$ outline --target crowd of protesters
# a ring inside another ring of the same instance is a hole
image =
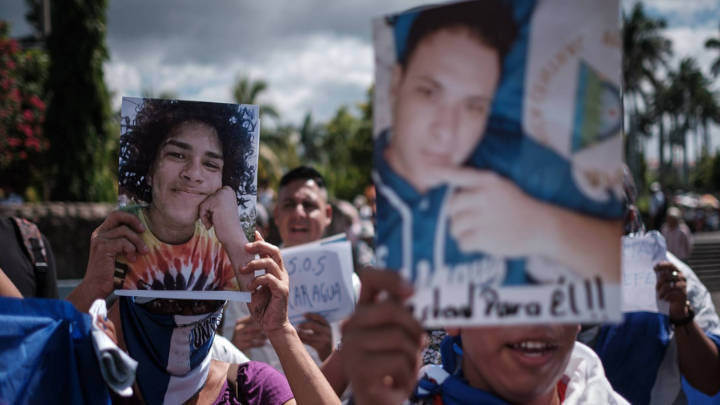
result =
[[[359,271],[362,285],[354,314],[341,327],[332,328],[320,317],[311,316],[296,329],[287,324],[287,274],[277,248],[257,235],[257,241],[248,244],[247,250],[260,253],[273,278],[267,285],[271,299],[247,304],[264,308],[261,317],[251,310],[245,318],[231,312],[224,318],[227,341],[218,335],[205,349],[215,346],[203,381],[181,380],[187,397],[169,395],[179,390],[156,391],[159,374],[172,376],[172,372],[155,364],[153,372],[139,372],[136,377],[136,395],[129,400],[112,393],[113,403],[157,402],[180,403],[189,398],[198,403],[338,403],[342,401],[361,404],[422,403],[627,403],[685,403],[680,376],[701,391],[711,395],[718,391],[720,379],[720,322],[707,292],[689,267],[672,254],[655,268],[658,275],[658,297],[672,303],[669,318],[657,314],[626,314],[623,324],[586,326],[572,325],[468,328],[425,331],[401,304],[412,294],[412,287],[395,273],[366,268]],[[288,173],[277,192],[278,200],[268,207],[258,208],[258,229],[260,233],[275,225],[281,235],[280,246],[309,242],[337,232],[346,232],[359,253],[372,245],[373,191],[371,187],[352,204],[327,200],[327,190],[321,175],[312,168],[302,167]],[[124,298],[114,305],[103,323],[121,348],[146,362],[153,362],[151,353],[153,337],[140,338],[146,318],[178,310],[184,315],[217,314],[223,307],[142,304]],[[112,235],[144,227],[130,213],[114,212],[93,235],[91,256],[84,282],[67,298],[82,312],[96,298],[106,297],[112,289],[113,251]],[[538,345],[552,347],[548,367],[540,369],[514,360],[505,351],[523,351]],[[251,348],[267,344],[282,374],[253,359]],[[0,273],[0,291],[7,297],[23,297],[4,273]],[[127,236],[139,254],[143,243]],[[233,343],[220,354],[216,346],[227,345],[228,339]],[[281,203],[290,216],[283,216]],[[667,218],[676,217],[672,209]]]
[[[65,300],[32,300],[33,286],[16,275],[34,276],[40,266],[32,242],[24,271],[14,262],[0,262],[0,321],[14,322],[0,337],[0,363],[14,371],[0,374],[0,402],[219,404],[443,404],[683,404],[686,400],[682,380],[709,396],[720,392],[720,320],[707,290],[685,262],[693,245],[681,211],[668,203],[658,186],[652,186],[651,226],[663,230],[669,253],[654,268],[656,297],[669,305],[668,313],[625,313],[623,323],[588,325],[573,323],[448,328],[427,331],[406,307],[414,287],[397,272],[374,268],[375,191],[372,185],[351,202],[331,199],[324,177],[314,168],[303,166],[285,172],[276,191],[263,185],[258,192],[255,239],[243,234],[237,208],[236,188],[251,171],[236,168],[238,160],[231,152],[250,154],[250,149],[230,147],[225,127],[238,121],[212,119],[200,113],[174,114],[175,102],[157,102],[152,113],[163,111],[161,124],[148,114],[154,137],[150,146],[122,149],[145,151],[131,169],[137,178],[121,186],[134,189],[148,205],[112,212],[92,234],[85,278]],[[488,12],[466,12],[461,2],[450,23],[444,17],[414,33],[402,67],[397,66],[398,103],[404,99],[408,128],[387,130],[384,137],[428,135],[414,129],[428,116],[409,112],[411,103],[430,97],[435,87],[458,79],[453,74],[429,81],[437,73],[429,69],[414,77],[413,59],[421,56],[429,63],[480,56],[496,73],[474,102],[449,103],[469,110],[471,143],[481,136],[506,47],[466,16],[482,16],[503,30],[511,28],[512,16],[497,2],[474,2]],[[356,274],[354,311],[341,323],[328,322],[321,314],[309,314],[295,327],[289,320],[290,277],[280,249],[311,243],[341,232],[352,242]],[[211,254],[213,263],[192,264],[193,270],[204,269],[203,278],[184,278],[178,273],[149,271],[153,279],[129,280],[156,294],[170,290],[193,290],[191,282],[205,290],[219,290],[209,283],[229,279],[252,297],[248,304],[137,296],[111,297],[119,282],[124,283],[128,267],[169,250],[165,263],[174,260],[179,250],[202,244],[222,247]],[[130,385],[119,390],[107,375],[114,358],[94,358],[91,351],[107,338],[132,360]],[[417,181],[408,187],[427,188],[426,163],[388,140],[392,154],[384,181],[405,170]],[[630,176],[625,179],[626,234],[643,233]],[[619,240],[610,247],[592,246],[579,261],[589,268],[590,256],[603,259],[620,249]],[[463,100],[476,71],[471,69],[468,79],[449,87],[448,92],[460,92]],[[462,165],[470,148],[463,144],[460,152],[447,153],[452,164]],[[514,186],[496,176],[472,171],[471,176],[490,177],[506,191],[515,191]],[[473,233],[492,233],[470,222]],[[422,142],[415,141],[416,153],[424,153]],[[38,367],[16,367],[27,360]],[[434,83],[414,87],[412,80]],[[410,201],[418,190],[406,190]]]

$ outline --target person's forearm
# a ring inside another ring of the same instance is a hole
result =
[[[330,384],[308,353],[298,336],[297,331],[288,323],[284,328],[268,333],[268,337],[277,354],[294,395],[297,403],[301,405],[308,404],[340,404],[340,401]]]
[[[1,268],[0,270],[0,296],[10,297],[15,298],[24,298],[20,292],[13,283],[7,276]]]
[[[102,293],[100,288],[93,286],[90,282],[83,280],[79,285],[72,290],[66,298],[66,300],[73,304],[78,311],[87,312],[94,301],[100,298],[104,299],[107,295]]]
[[[327,359],[323,363],[320,368],[322,372],[333,389],[340,398],[349,385],[349,381],[344,371],[342,363],[342,353],[337,350],[333,350]]]
[[[543,247],[541,253],[566,265],[580,275],[586,277],[601,276],[605,281],[619,282],[621,274],[621,248],[622,222],[618,220],[605,220],[573,212],[553,205],[542,203],[545,209],[539,215],[548,223],[541,228],[546,231],[539,239],[539,245]]]
[[[235,271],[246,265],[248,261],[253,257],[245,251],[245,246],[248,242],[247,239],[241,229],[243,229],[238,224],[238,232],[226,241],[221,242]]]
[[[685,325],[676,327],[675,332],[678,354],[678,362],[680,370],[683,375],[692,386],[708,395],[715,395],[720,389],[720,355],[717,347],[705,334],[694,321]]]

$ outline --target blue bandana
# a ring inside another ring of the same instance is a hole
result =
[[[136,303],[134,297],[120,297],[120,310],[125,341],[129,353],[138,363],[136,379],[145,402],[151,404],[175,404],[184,402],[196,394],[202,387],[207,379],[210,363],[210,353],[216,329],[222,317],[222,306],[214,313],[198,315],[176,315],[152,314]]]
[[[462,343],[460,337],[446,336],[441,344],[442,366],[430,365],[423,368],[424,374],[419,381],[414,396],[419,399],[435,399],[440,398],[443,405],[466,405],[473,404],[496,405],[510,405],[509,403],[488,392],[470,386],[464,378],[461,371],[462,357]]]

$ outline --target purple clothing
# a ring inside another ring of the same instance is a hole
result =
[[[233,391],[226,380],[217,399],[213,403],[213,405],[270,405],[283,404],[294,397],[285,376],[266,363],[251,361],[241,365],[238,370],[237,381],[241,398],[236,398]]]

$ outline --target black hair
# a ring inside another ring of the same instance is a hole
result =
[[[241,196],[256,193],[254,184],[255,167],[248,164],[248,160],[254,153],[252,136],[258,121],[252,112],[247,107],[231,104],[152,99],[144,99],[138,110],[134,120],[122,123],[127,127],[127,132],[121,137],[119,163],[119,191],[135,200],[150,203],[152,199],[152,189],[146,180],[162,144],[180,125],[187,123],[201,123],[212,127],[216,132],[222,148],[223,160],[222,185],[232,187],[236,192],[237,203],[244,206],[246,202]]]
[[[404,52],[399,57],[398,62],[405,71],[415,49],[421,41],[432,34],[445,29],[463,28],[468,30],[471,35],[489,47],[497,50],[501,64],[511,47],[517,35],[517,27],[509,6],[497,0],[485,0],[481,1],[465,1],[437,7],[428,8],[421,11],[413,22],[408,35]]]
[[[284,187],[291,182],[297,180],[313,180],[317,184],[320,189],[327,189],[326,184],[324,178],[317,170],[312,167],[308,166],[299,166],[289,171],[281,178],[280,183],[280,188]]]

